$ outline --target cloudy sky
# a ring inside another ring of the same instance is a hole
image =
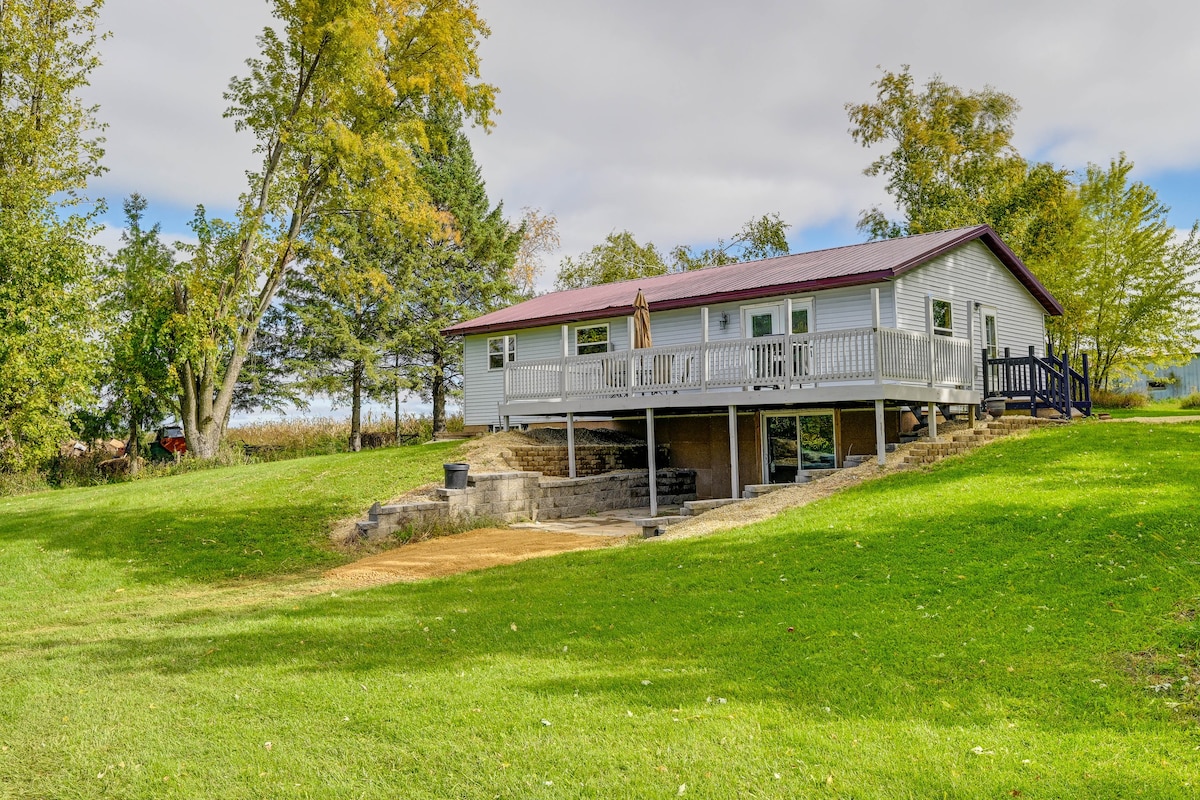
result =
[[[551,285],[557,259],[586,250],[612,231],[627,229],[665,250],[676,244],[702,245],[737,230],[748,218],[777,211],[789,224],[793,252],[861,241],[854,225],[860,209],[888,201],[880,183],[860,173],[873,156],[850,140],[844,104],[872,100],[872,80],[907,63],[921,83],[935,73],[966,90],[991,85],[1021,101],[1016,143],[1023,155],[1079,170],[1125,152],[1172,210],[1172,224],[1188,228],[1200,213],[1200,105],[1193,100],[1200,82],[1200,49],[1192,41],[1200,25],[1200,4],[1185,2],[997,2],[740,0],[478,0],[493,35],[481,47],[483,78],[499,87],[501,112],[493,132],[472,137],[490,195],[515,214],[528,205],[557,214],[563,247],[550,263],[542,284]],[[102,20],[113,36],[102,44],[103,66],[94,73],[90,93],[107,125],[107,174],[92,190],[110,199],[109,221],[118,226],[121,197],[141,191],[168,232],[183,232],[197,202],[228,216],[253,164],[250,141],[222,117],[224,87],[255,51],[255,36],[270,19],[266,0],[109,0]]]

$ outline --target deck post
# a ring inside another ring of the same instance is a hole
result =
[[[884,406],[884,401],[880,399],[875,401],[875,427],[877,450],[877,463],[882,466],[886,463],[885,415]]]
[[[502,431],[507,432],[510,430],[510,416],[505,414],[502,418]]]
[[[1028,349],[1029,353],[1028,358],[1028,373],[1027,384],[1029,389],[1030,415],[1036,417],[1038,408],[1037,403],[1037,393],[1040,386],[1041,371],[1036,369],[1036,354],[1034,345],[1030,345]],[[1047,381],[1046,391],[1047,395],[1053,397],[1050,388],[1049,381]]]
[[[937,427],[937,421],[936,417],[938,409],[936,402],[929,402],[927,408],[927,415],[928,437],[930,441],[934,441],[938,438]]]
[[[654,427],[654,412],[653,408],[646,408],[646,432],[648,452],[649,492],[650,514],[651,518],[657,516],[658,507],[656,469],[656,447]]]
[[[634,342],[635,322],[632,315],[628,319],[628,342],[626,362],[626,396],[633,396],[634,382]]]
[[[1092,410],[1090,395],[1090,381],[1088,356],[1086,352],[1081,354],[1082,361],[1081,366],[1082,366],[1083,390],[1084,397],[1087,404],[1086,412],[1090,417]]]
[[[701,334],[700,371],[701,392],[707,391],[707,384],[709,372],[708,354],[709,332],[709,310],[707,306],[701,307]]]
[[[932,388],[935,383],[935,348],[934,337],[933,300],[932,295],[926,295],[925,302],[926,330],[928,349],[928,386]]]
[[[782,322],[784,335],[783,354],[783,385],[779,388],[790,389],[792,385],[794,372],[794,364],[792,338],[792,317],[793,309],[791,297],[784,300],[784,318]]]
[[[574,414],[568,411],[567,418],[567,434],[568,466],[569,478],[577,478],[575,439]]]
[[[1068,360],[1064,352],[1061,363],[1062,367],[1062,383],[1064,407],[1062,409],[1066,419],[1070,422],[1073,418],[1072,411],[1073,407],[1071,383],[1072,382],[1071,371]]]
[[[560,389],[561,399],[565,401],[567,398],[567,390],[568,386],[567,375],[567,360],[569,352],[569,326],[565,324],[561,326],[561,349],[560,372]]]
[[[732,405],[728,407],[728,427],[731,471],[731,499],[739,499],[741,495],[739,487],[740,482],[737,425],[737,407]]]
[[[983,393],[982,394],[984,401],[988,398],[990,393],[989,380],[989,374],[990,370],[988,350],[985,346],[981,351]]]
[[[882,359],[880,294],[878,287],[872,287],[871,292],[873,339],[874,371],[874,381],[878,385],[883,383]]]

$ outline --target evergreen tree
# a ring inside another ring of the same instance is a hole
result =
[[[363,216],[348,221],[338,220],[331,234],[337,238],[336,257],[305,262],[303,271],[294,273],[282,295],[281,316],[285,321],[288,353],[286,362],[297,381],[292,387],[303,393],[322,393],[337,402],[348,401],[351,407],[350,450],[360,451],[363,398],[381,394],[385,377],[380,370],[386,346],[390,343],[396,316],[396,291],[384,270],[394,245],[376,233]]]
[[[434,432],[445,431],[447,398],[460,391],[462,371],[462,346],[459,340],[447,340],[440,331],[457,322],[490,311],[509,303],[516,293],[511,273],[525,230],[511,228],[503,216],[502,204],[492,208],[469,142],[456,115],[439,115],[431,122],[431,148],[422,154],[419,176],[441,218],[441,231],[409,242],[393,263],[394,284],[399,290],[395,347],[401,355],[408,387],[432,403]]]

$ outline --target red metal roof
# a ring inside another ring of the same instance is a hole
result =
[[[890,280],[968,242],[978,239],[989,248],[1051,315],[1060,315],[1064,309],[989,226],[978,226],[865,243],[765,259],[551,293],[451,326],[442,332],[448,336],[505,331],[633,314],[632,304],[639,289],[643,291],[652,311],[682,308]]]

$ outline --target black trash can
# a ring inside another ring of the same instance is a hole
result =
[[[450,489],[463,489],[467,488],[467,482],[469,465],[465,463],[444,463],[445,481],[445,488]]]

